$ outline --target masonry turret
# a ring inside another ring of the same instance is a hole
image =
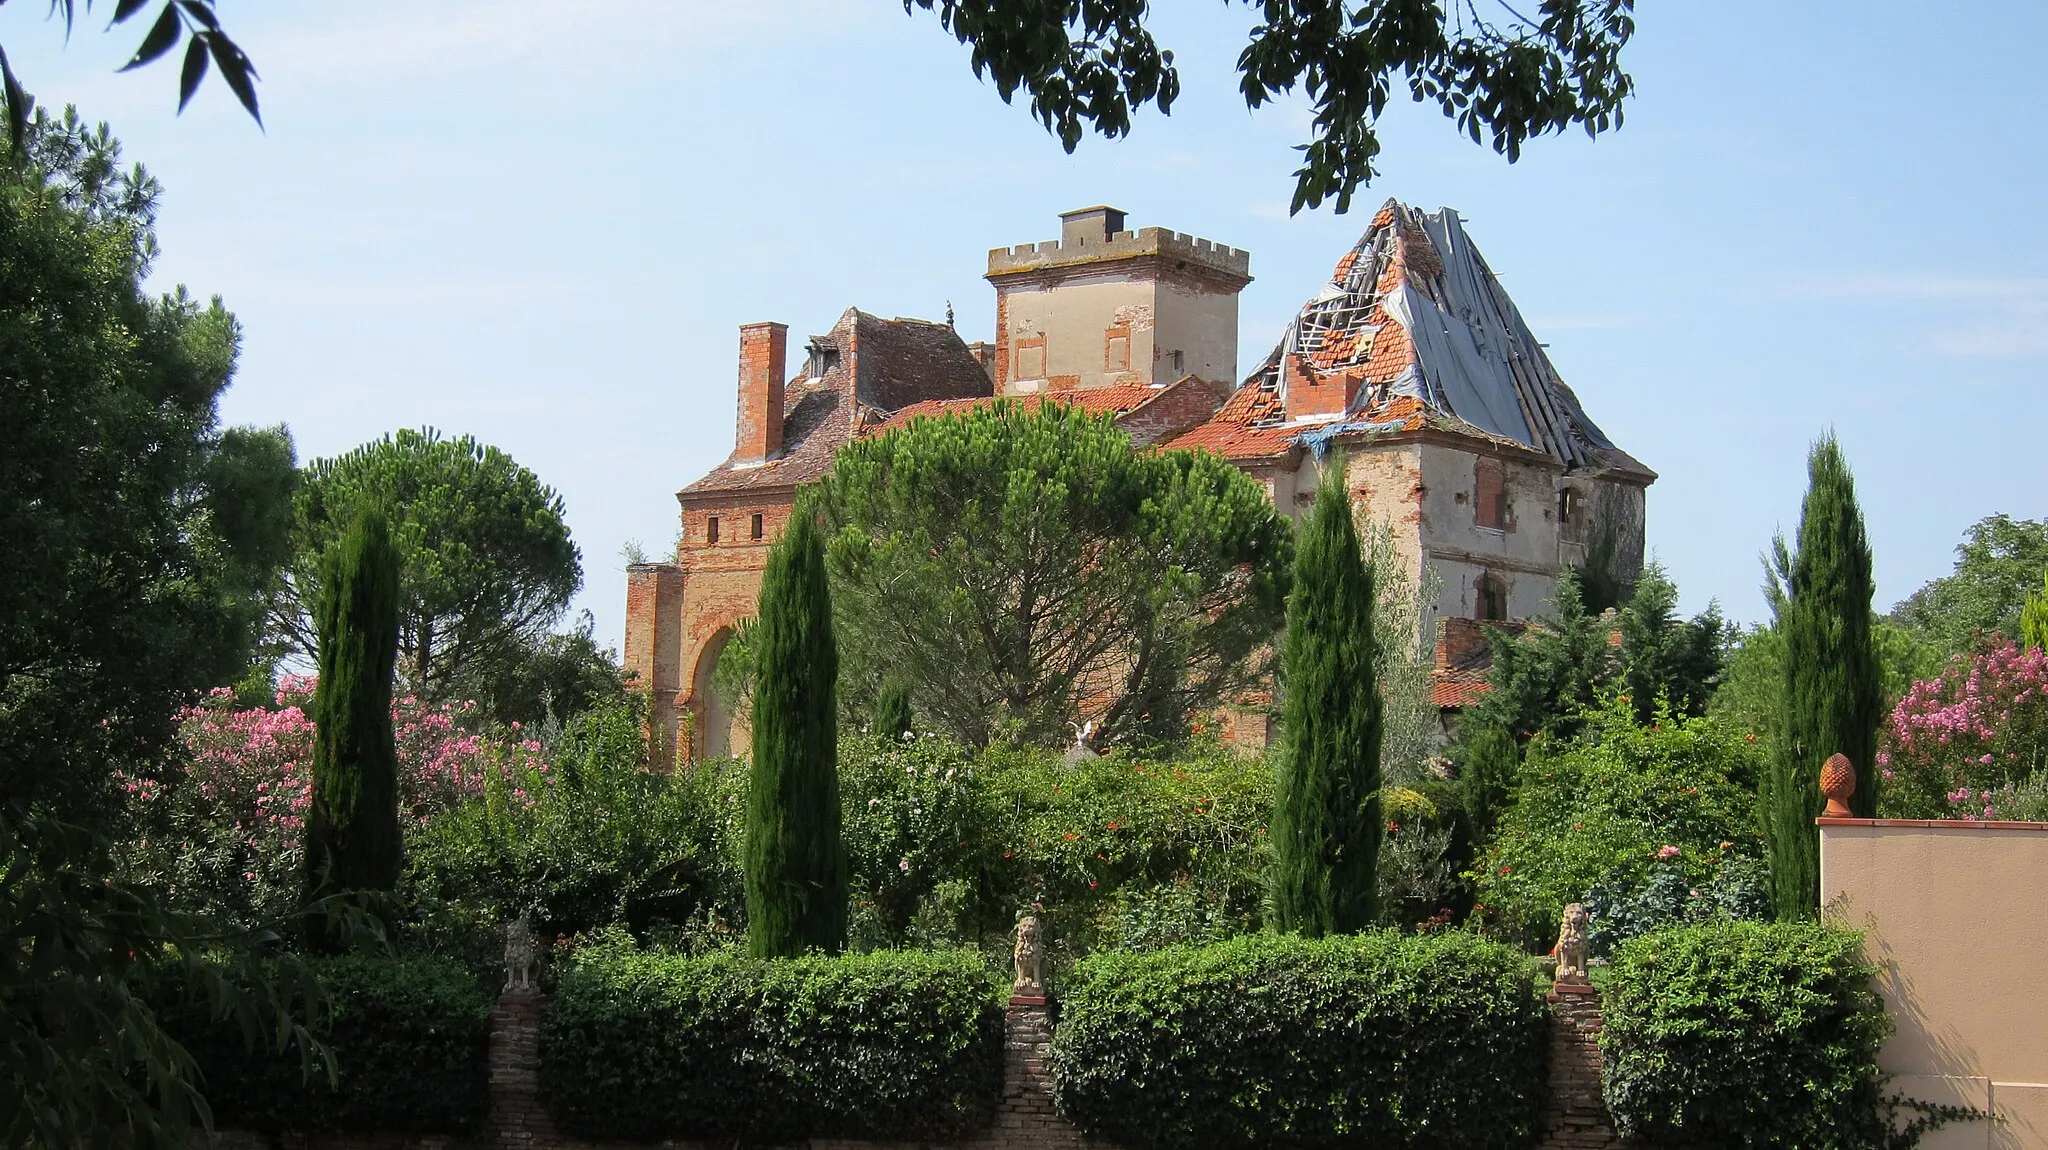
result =
[[[1016,395],[1137,384],[1166,384],[1192,374],[1224,391],[1236,383],[1238,294],[1250,281],[1248,252],[1162,228],[1124,230],[1125,212],[1098,205],[1061,214],[1062,239],[989,251],[987,279],[997,288],[997,332],[993,374],[999,393]]]

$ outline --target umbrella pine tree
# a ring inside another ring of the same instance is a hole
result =
[[[1283,750],[1271,830],[1274,852],[1272,891],[1276,927],[1312,937],[1364,929],[1372,924],[1376,910],[1376,868],[1383,829],[1380,792],[1382,705],[1375,673],[1373,572],[1363,559],[1344,484],[1342,461],[1333,461],[1326,471],[1314,505],[1300,533],[1283,650]]]
[[[836,772],[836,689],[838,662],[821,535],[810,510],[801,504],[768,558],[753,635],[756,661],[752,716],[752,760],[746,816],[745,881],[750,951],[758,957],[794,956],[812,948],[835,954],[844,944],[847,921],[847,869],[841,838],[841,813]]]

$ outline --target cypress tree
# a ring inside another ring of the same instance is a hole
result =
[[[1817,777],[1828,756],[1843,753],[1855,766],[1859,782],[1849,806],[1858,817],[1875,817],[1881,776],[1874,761],[1883,708],[1882,673],[1872,628],[1872,561],[1851,472],[1832,433],[1815,444],[1809,458],[1809,488],[1803,503],[1796,552],[1790,557],[1776,622],[1785,642],[1778,745],[1764,792],[1765,823],[1775,905],[1780,920],[1815,918],[1819,900],[1819,843],[1814,821],[1824,807]]]
[[[909,687],[898,677],[892,674],[886,679],[876,702],[871,728],[878,734],[892,740],[901,740],[912,728],[913,719]]]
[[[398,817],[397,764],[391,709],[399,620],[399,560],[384,514],[373,506],[358,513],[345,536],[326,558],[316,611],[318,684],[313,706],[316,731],[312,767],[312,798],[306,826],[307,889],[311,898],[341,891],[388,891],[396,885],[401,867],[402,842]]]
[[[1310,936],[1359,931],[1373,924],[1376,909],[1376,869],[1383,830],[1380,766],[1382,706],[1375,670],[1373,570],[1364,562],[1344,485],[1342,461],[1332,461],[1299,538],[1283,651],[1283,749],[1271,834],[1275,852],[1272,889],[1276,928]]]
[[[835,954],[845,943],[848,874],[841,839],[841,812],[836,771],[836,689],[838,662],[821,536],[809,507],[800,505],[767,562],[754,632],[756,666],[752,716],[752,759],[746,822],[745,879],[750,951],[757,957],[794,956],[812,948]]]

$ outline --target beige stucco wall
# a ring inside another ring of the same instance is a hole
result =
[[[2048,824],[2015,825],[1843,820],[1821,826],[1822,898],[1829,917],[1867,932],[1867,953],[1881,968],[1879,984],[1897,1028],[1879,1060],[1905,1094],[1931,1101],[1965,1103],[1997,1113],[2003,1122],[1956,1124],[1934,1132],[1921,1145],[1928,1150],[2048,1148]]]

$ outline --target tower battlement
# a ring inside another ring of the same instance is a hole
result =
[[[1147,257],[1162,257],[1228,278],[1249,281],[1250,252],[1166,228],[1123,229],[1124,212],[1100,206],[1062,214],[1063,238],[989,250],[987,278],[993,279],[1015,275]]]

